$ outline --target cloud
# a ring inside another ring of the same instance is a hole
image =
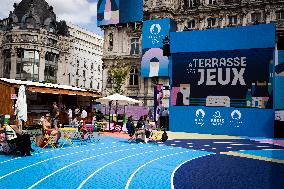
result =
[[[90,24],[96,20],[96,12],[97,2],[93,0],[46,0],[54,9],[54,11],[58,18],[58,20],[65,20],[71,22],[75,24]],[[19,2],[22,0],[1,0],[0,13],[0,18],[4,18],[8,17],[9,13],[9,11],[10,11],[14,10],[13,5],[15,2]]]
[[[97,2],[90,2],[87,0],[67,0],[69,1],[63,0],[46,0],[49,4],[50,5],[54,7],[54,11],[56,14],[59,20],[64,20],[69,21],[76,24],[80,24],[84,23],[84,24],[92,22],[94,17],[96,17]]]

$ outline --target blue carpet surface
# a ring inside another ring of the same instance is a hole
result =
[[[101,137],[101,141],[94,143],[87,142],[82,145],[78,142],[71,146],[67,144],[63,148],[53,149],[49,148],[45,149],[36,148],[36,153],[31,157],[17,157],[0,155],[0,189],[16,189],[29,188],[48,189],[46,188],[59,189],[63,188],[70,189],[91,188],[100,189],[152,189],[189,188],[193,189],[198,188],[256,188],[260,189],[265,188],[278,188],[284,184],[281,178],[284,178],[284,164],[275,163],[220,154],[218,152],[233,151],[238,151],[239,153],[258,154],[262,156],[269,154],[271,150],[260,150],[263,149],[283,149],[283,147],[267,144],[257,142],[246,139],[219,139],[215,140],[201,139],[184,140],[186,139],[166,141],[165,145],[134,143],[129,142],[125,139],[114,138],[110,137]],[[278,154],[274,157],[280,157],[280,150],[272,150]]]
[[[66,146],[64,149],[42,149],[31,157],[16,158],[9,161],[1,157],[0,161],[1,165],[0,170],[0,188],[10,189],[19,188],[98,188],[112,188],[116,189],[125,188],[128,182],[129,188],[137,189],[137,186],[145,188],[171,188],[171,176],[174,169],[183,162],[206,155],[213,154],[208,152],[191,150],[187,149],[155,144],[144,144],[130,143],[123,139],[107,138],[103,138],[99,143],[82,145],[71,147]]]
[[[247,150],[251,150],[272,149],[284,149],[284,147],[279,146],[271,144],[263,143],[257,141],[246,139],[178,139],[174,140],[167,140],[165,144],[169,146],[181,147],[191,149],[199,150],[217,153],[224,152],[232,151]]]
[[[273,163],[265,161],[256,160],[245,158],[217,154],[213,155],[202,157],[184,164],[177,170],[174,177],[174,181],[175,189],[218,189],[265,189],[283,189],[284,183],[284,164]]]

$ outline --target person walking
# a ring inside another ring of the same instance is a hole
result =
[[[58,129],[59,113],[60,115],[59,109],[56,102],[53,103],[53,108],[51,113],[52,117],[52,127],[54,127],[57,131]]]
[[[72,123],[73,113],[71,108],[69,108],[68,111],[68,115],[69,125],[73,124]]]

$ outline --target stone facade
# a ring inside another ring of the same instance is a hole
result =
[[[71,43],[71,59],[70,63],[67,68],[68,72],[68,84],[71,85],[91,89],[101,91],[102,87],[102,65],[103,43],[103,38],[94,33],[88,31],[84,29],[74,25],[70,23],[67,23],[68,28],[70,35],[73,39]]]
[[[8,18],[0,20],[0,77],[4,77],[14,79],[56,83],[66,85],[71,85],[100,91],[102,86],[101,81],[102,74],[97,70],[102,69],[101,60],[103,39],[95,34],[62,21],[58,22],[51,6],[43,0],[23,0],[18,4],[14,3],[14,11],[11,11]],[[76,70],[79,70],[80,74],[76,75]],[[77,67],[77,60],[81,62]],[[82,76],[85,70],[85,77]],[[77,78],[79,80],[76,86]]]
[[[206,29],[242,26],[261,23],[276,23],[278,33],[284,32],[284,0],[166,0],[144,0],[144,20],[162,18],[171,18],[175,20],[177,24],[177,30],[180,31],[201,30]],[[104,41],[104,50],[103,63],[104,67],[103,88],[106,94],[111,85],[107,76],[108,69],[114,62],[115,58],[122,58],[131,61],[131,64],[138,70],[138,85],[130,86],[127,80],[125,87],[126,95],[135,97],[140,100],[144,101],[145,105],[153,106],[153,88],[156,83],[163,83],[165,86],[169,84],[168,78],[144,78],[140,77],[141,45],[141,33],[142,23],[137,22],[121,25],[103,26],[105,43]],[[131,48],[133,48],[133,38],[137,38],[138,44],[136,44],[139,48],[139,53],[135,54],[131,54]],[[169,95],[167,90],[166,92],[166,99],[163,105],[167,107],[168,103],[167,96]],[[131,73],[127,78],[131,80]]]
[[[11,11],[8,18],[0,21],[0,27],[1,33],[0,48],[1,52],[0,65],[1,70],[0,77],[4,77],[13,79],[37,81],[43,82],[43,81],[61,84],[66,83],[66,77],[63,77],[65,72],[66,62],[69,62],[70,39],[68,33],[68,29],[65,22],[57,22],[55,13],[53,12],[53,8],[47,4],[44,0],[23,0],[18,4],[14,3],[14,12]]]

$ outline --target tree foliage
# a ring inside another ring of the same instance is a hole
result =
[[[123,86],[125,84],[125,80],[126,81],[130,71],[130,65],[129,61],[122,59],[117,59],[113,65],[111,65],[108,71],[108,76],[111,78],[112,82],[112,91],[109,93],[113,94],[115,93],[122,94],[124,93]]]

